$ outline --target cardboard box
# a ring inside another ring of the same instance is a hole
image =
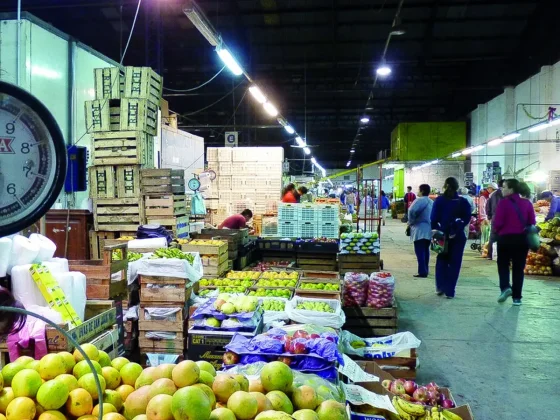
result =
[[[100,350],[104,351],[108,354],[111,359],[113,359],[119,356],[119,329],[115,326],[114,328],[108,331],[104,332],[89,342]]]

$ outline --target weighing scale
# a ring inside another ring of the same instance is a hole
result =
[[[67,159],[65,142],[59,127],[49,110],[36,98],[25,90],[11,84],[0,81],[0,237],[19,232],[37,222],[52,206],[58,197],[63,187],[66,174]]]

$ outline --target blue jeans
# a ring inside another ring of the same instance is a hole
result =
[[[414,242],[414,248],[418,263],[418,276],[428,276],[429,272],[430,245],[431,241],[427,239],[421,239]]]
[[[436,279],[436,290],[439,291],[444,292],[446,296],[453,297],[455,296],[455,290],[458,280],[462,263],[463,255],[466,242],[464,235],[462,235],[448,240],[448,252],[444,255],[438,254],[436,262],[436,271],[435,275]]]

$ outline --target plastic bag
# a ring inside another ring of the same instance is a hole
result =
[[[406,350],[415,349],[420,346],[421,341],[410,332],[404,332],[384,337],[368,338],[362,338],[347,331],[343,330],[341,334],[341,342],[340,346],[344,354],[355,355],[366,358],[386,358],[393,357],[399,353]]]
[[[336,328],[341,328],[344,324],[346,320],[345,314],[341,309],[340,301],[329,299],[313,299],[298,297],[297,296],[287,302],[285,311],[289,318],[293,321],[304,324],[315,324],[320,326]],[[301,302],[323,302],[328,304],[334,311],[333,313],[302,309],[297,309],[297,305]]]
[[[367,298],[368,280],[369,278],[367,274],[361,273],[354,273],[350,272],[345,274],[344,279],[343,304],[344,307],[354,307],[356,306],[361,307],[365,306]]]
[[[205,205],[204,200],[201,194],[197,192],[196,191],[191,200],[191,214],[194,215],[206,215],[206,209]]]
[[[372,273],[368,285],[368,289],[367,306],[371,308],[376,308],[378,309],[392,306],[395,284],[394,278],[390,273],[384,272],[379,272],[377,273]]]

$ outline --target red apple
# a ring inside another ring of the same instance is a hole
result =
[[[281,337],[284,344],[284,351],[287,352],[291,352],[292,341],[292,337],[288,336]]]
[[[455,405],[453,401],[448,399],[444,399],[441,404],[444,409],[454,408],[455,406]]]
[[[300,341],[294,341],[292,345],[292,353],[295,354],[305,354],[307,351],[306,347],[304,343]]]
[[[428,401],[427,394],[427,389],[424,387],[419,387],[414,391],[413,396],[413,398],[419,402],[424,403]]]
[[[236,354],[228,351],[224,353],[223,358],[223,363],[226,365],[231,365],[239,363],[239,356]]]
[[[409,380],[410,381],[405,381],[404,386],[405,389],[407,394],[411,396],[412,396],[414,392],[417,388],[417,384],[413,381]]]
[[[313,335],[312,333],[309,337],[309,338],[314,339],[320,338],[320,335],[315,333]]]
[[[288,366],[290,366],[291,362],[291,359],[288,357],[279,357],[278,360],[279,361],[286,364]]]
[[[394,381],[391,385],[390,392],[400,396],[406,394],[403,384],[397,381]]]
[[[385,389],[389,390],[391,386],[392,382],[391,380],[384,380],[383,382],[382,380],[382,385]]]
[[[298,330],[293,334],[293,338],[309,338],[309,334],[306,331],[302,330]]]

